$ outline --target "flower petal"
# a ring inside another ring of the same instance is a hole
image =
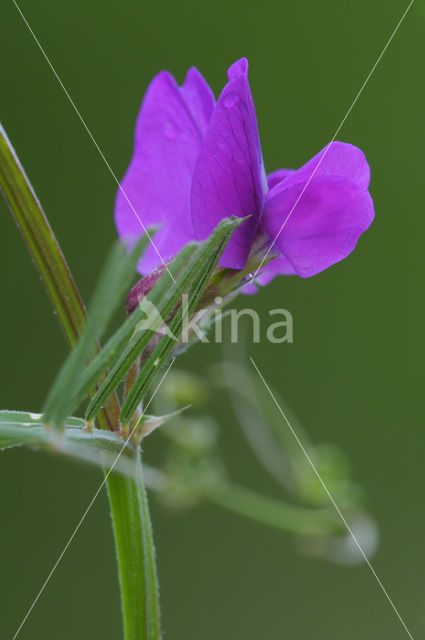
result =
[[[215,104],[215,99],[211,89],[199,71],[194,66],[188,70],[184,85],[180,88],[180,92],[191,114],[193,119],[200,131],[202,139],[204,139],[207,129]]]
[[[161,256],[165,261],[175,254],[187,241],[194,239],[190,213],[190,195],[193,171],[215,103],[211,90],[199,72],[193,68],[188,73],[183,87],[178,87],[173,77],[167,72],[161,72],[153,79],[144,98],[136,125],[134,153],[129,167],[121,184],[124,193],[119,189],[116,200],[115,220],[119,236],[131,247],[143,230],[141,220],[145,226],[154,225],[162,226],[153,239],[157,249],[152,246],[148,248],[139,266],[140,273],[148,273],[162,263]]]
[[[292,176],[269,192],[266,202],[262,224],[262,230],[275,242],[274,246],[291,264],[297,274],[302,277],[311,277],[346,257],[354,249],[359,237],[370,225],[374,216],[373,202],[367,190],[361,189],[351,181],[344,178],[332,176],[313,177],[300,198],[305,182],[286,187]]]
[[[250,250],[263,208],[264,194],[267,188],[263,164],[255,111],[247,76],[248,64],[246,58],[236,62],[228,71],[229,81],[220,96],[211,119],[200,155],[197,161],[194,173],[192,189],[192,219],[197,239],[205,239],[221,219],[229,216],[250,217],[234,234],[220,261],[221,266],[233,268],[243,268]]]
[[[356,184],[359,189],[367,189],[370,181],[370,168],[363,152],[357,147],[351,144],[333,141],[323,149],[310,160],[294,173],[286,178],[286,187],[298,182],[307,181],[311,178],[333,175],[347,178]]]
[[[275,186],[287,178],[291,175],[295,173],[295,170],[291,169],[279,169],[267,175],[267,180],[269,191]]]

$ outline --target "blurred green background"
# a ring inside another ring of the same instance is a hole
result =
[[[369,509],[379,524],[381,539],[373,564],[416,639],[425,635],[424,466],[423,400],[424,344],[423,264],[425,227],[424,156],[424,7],[416,2],[337,138],[361,146],[370,161],[377,220],[348,260],[310,280],[279,278],[253,300],[265,320],[269,309],[280,305],[293,312],[295,344],[247,346],[268,380],[283,396],[315,442],[335,442],[349,454],[355,480],[365,488]],[[247,55],[267,170],[302,164],[329,141],[408,3],[395,0],[241,2],[142,2],[21,0],[21,7],[117,175],[122,176],[131,155],[134,121],[146,86],[156,71],[169,68],[181,82],[188,66],[197,65],[217,94],[225,82],[225,70],[238,56]],[[165,637],[177,639],[245,638],[396,639],[407,636],[367,567],[346,568],[299,555],[291,539],[208,506],[179,517],[153,503]],[[88,298],[105,254],[115,235],[112,216],[116,185],[35,44],[11,0],[3,0],[1,12],[0,54],[2,69],[0,117],[50,218],[84,296]],[[1,636],[10,639],[102,478],[98,470],[22,449],[0,455]],[[6,206],[1,202],[0,257],[2,280],[0,407],[38,410],[66,351],[65,344],[41,284]],[[121,623],[112,540],[105,496],[100,497],[21,632],[20,639],[121,638]],[[235,426],[228,405],[212,407],[221,424],[221,444],[234,478],[255,489],[273,490]],[[202,344],[183,357],[181,365],[200,372],[221,358],[220,347]],[[146,458],[155,453],[157,435],[146,442]]]

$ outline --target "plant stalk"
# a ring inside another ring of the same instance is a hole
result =
[[[159,600],[154,548],[148,503],[143,481],[141,458],[137,451],[135,462],[135,477],[129,477],[113,472],[107,475],[107,486],[117,553],[124,625],[125,640],[160,640]],[[62,251],[21,164],[4,130],[0,124],[0,188],[25,241],[46,288],[66,338],[71,348],[75,347],[86,321],[86,313],[84,305]],[[120,409],[117,397],[113,394],[98,415],[100,426],[105,429],[118,430]]]
[[[137,451],[134,463],[135,467],[134,478],[112,472],[107,478],[107,486],[113,526],[121,595],[121,599],[124,633],[124,640],[161,640],[158,585],[152,529],[146,492],[144,487],[141,457]]]

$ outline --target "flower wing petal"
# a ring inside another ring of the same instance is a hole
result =
[[[269,192],[265,207],[262,225],[262,229],[269,237],[271,241],[275,241],[274,247],[288,260],[298,275],[302,277],[311,277],[349,255],[354,248],[360,236],[370,225],[374,217],[373,201],[367,190],[361,189],[351,181],[344,178],[332,176],[322,176],[313,178],[301,196],[305,183],[285,187],[291,178],[280,184]]]
[[[294,173],[286,178],[286,186],[290,186],[298,182],[329,175],[344,177],[355,183],[359,189],[367,189],[370,181],[370,169],[364,153],[357,147],[351,144],[333,141],[312,158]]]

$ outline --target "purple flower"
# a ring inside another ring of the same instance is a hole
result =
[[[140,272],[146,275],[161,264],[161,256],[166,262],[190,240],[206,238],[221,219],[230,216],[249,217],[235,233],[220,260],[221,267],[243,269],[251,252],[261,251],[257,264],[266,253],[275,259],[264,267],[258,281],[264,284],[279,274],[308,277],[316,274],[347,256],[354,248],[360,235],[368,228],[374,217],[373,203],[368,190],[370,171],[363,152],[350,144],[332,142],[298,170],[282,169],[266,176],[264,168],[254,105],[248,81],[248,61],[243,58],[232,65],[228,72],[228,81],[217,102],[205,80],[195,68],[189,69],[183,86],[179,87],[169,72],[161,72],[152,81],[145,96],[136,124],[134,155],[124,178],[116,200],[115,219],[119,235],[130,247],[142,231],[139,216],[145,226],[160,225],[154,239],[155,247],[149,247],[139,265]]]

